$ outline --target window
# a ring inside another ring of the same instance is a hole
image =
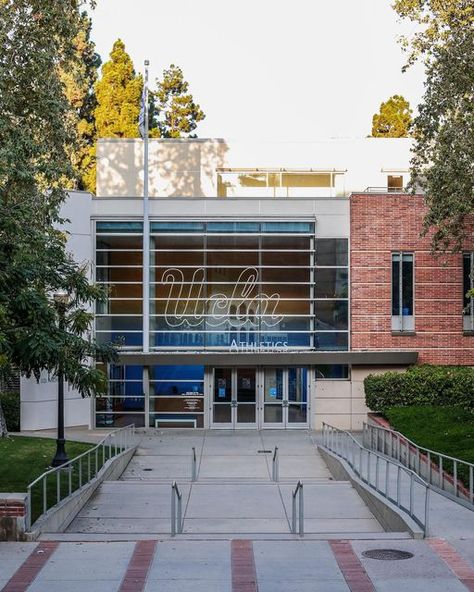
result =
[[[333,364],[331,365],[319,365],[315,366],[315,376],[316,380],[349,380],[349,365],[343,365]]]
[[[392,254],[392,331],[414,331],[414,291],[413,287],[414,281],[414,257],[412,253],[397,252]]]
[[[388,192],[399,192],[403,191],[404,186],[403,183],[403,175],[388,175],[387,178],[387,182]]]
[[[474,331],[474,297],[468,297],[467,294],[470,290],[474,289],[474,252],[467,253],[464,253],[463,258],[463,327],[464,331]]]
[[[227,169],[217,171],[217,187],[218,197],[234,197],[238,196],[261,197],[302,197],[307,196],[311,197],[332,195],[335,184],[335,176],[343,172],[327,171],[272,169]]]

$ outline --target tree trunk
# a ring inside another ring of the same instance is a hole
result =
[[[3,411],[2,405],[0,400],[0,437],[4,437],[8,435],[7,425]]]

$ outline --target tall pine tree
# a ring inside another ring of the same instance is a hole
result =
[[[412,122],[412,111],[408,102],[402,95],[394,95],[385,102],[381,103],[379,113],[374,114],[372,122],[372,137],[398,138],[410,136],[410,129]]]
[[[91,31],[92,23],[91,19],[85,11],[81,12],[77,11],[76,16],[77,32],[73,41],[74,56],[61,71],[61,79],[65,88],[65,94],[72,108],[71,114],[77,129],[78,145],[72,155],[72,161],[77,171],[77,187],[95,193],[95,146],[96,134],[94,112],[96,105],[94,86],[98,77],[98,69],[101,63],[100,57],[95,50],[95,45],[91,39]]]
[[[156,128],[152,126],[152,134],[165,138],[196,137],[191,134],[196,128],[198,123],[205,118],[205,114],[189,92],[189,83],[185,81],[182,70],[173,64],[168,69],[164,71],[162,80],[157,80],[157,90],[154,94],[155,106],[154,104]]]
[[[119,39],[114,44],[110,56],[110,60],[102,65],[102,76],[95,86],[97,105],[94,111],[96,125],[97,137],[107,137],[130,138],[139,137],[138,122],[140,107],[140,102],[143,86],[142,76],[135,73],[133,63],[125,48],[124,43]]]

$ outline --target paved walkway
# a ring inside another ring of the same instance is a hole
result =
[[[222,536],[233,535],[257,537],[291,535],[291,493],[300,478],[304,483],[305,533],[311,535],[361,536],[369,533],[382,534],[383,530],[349,482],[334,481],[318,452],[310,433],[305,431],[211,431],[191,432],[183,430],[143,436],[137,453],[130,463],[120,481],[106,482],[70,525],[63,539],[98,540],[108,537],[123,538],[170,534],[170,483],[176,479],[183,494],[184,536]],[[279,483],[272,482],[272,453],[276,445],[279,450]],[[191,451],[194,446],[197,456],[197,482],[191,482]]]
[[[176,592],[440,592],[459,592],[474,591],[474,549],[459,545],[458,541],[447,542],[439,539],[425,541],[403,540],[387,545],[387,541],[256,541],[237,539],[229,541],[188,541],[181,539],[160,541],[74,543],[70,542],[14,543],[0,543],[0,592]],[[369,559],[363,556],[363,551],[388,547],[413,553],[413,558],[399,561]]]

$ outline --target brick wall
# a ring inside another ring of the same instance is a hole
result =
[[[0,541],[22,541],[26,539],[25,528],[26,530],[26,511],[27,495],[23,493],[0,493]]]
[[[463,306],[462,254],[434,256],[430,253],[430,237],[420,237],[425,209],[422,197],[402,194],[352,194],[351,199],[351,335],[353,350],[418,350],[420,363],[474,365],[474,336],[463,334],[462,310]],[[408,251],[414,253],[414,289],[415,335],[393,335],[391,328],[391,255],[393,251]],[[474,251],[474,242],[466,245],[466,249]]]

